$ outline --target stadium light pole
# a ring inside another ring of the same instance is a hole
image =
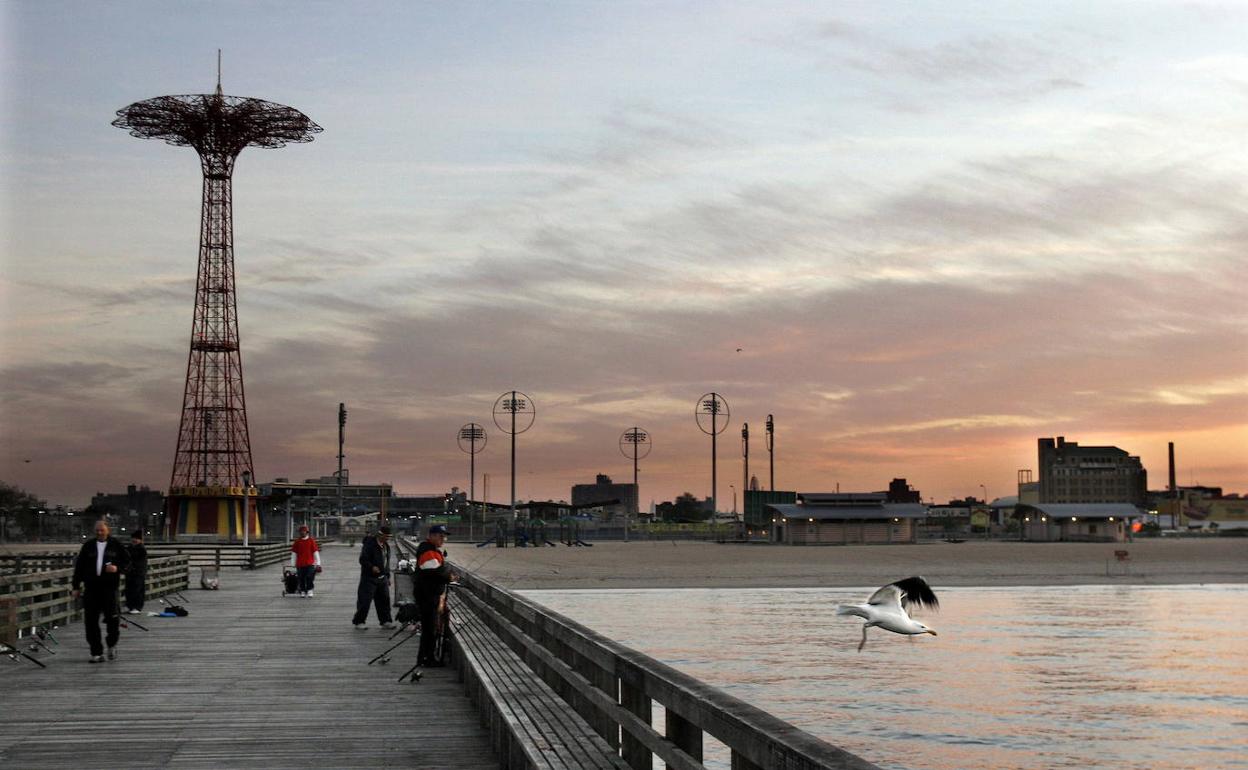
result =
[[[766,447],[769,454],[769,490],[775,492],[774,467],[774,420],[772,414],[767,415],[765,431]]]
[[[639,484],[639,460],[647,456],[653,447],[649,433],[635,426],[623,432],[619,444],[622,453],[627,457],[631,456],[633,463],[634,498],[632,515],[639,515],[639,503],[640,499]],[[624,541],[629,542],[629,512],[626,510],[624,528]],[[642,447],[646,448],[644,453],[640,452]]]
[[[711,497],[712,519],[717,512],[717,436],[727,428],[730,418],[730,410],[728,405],[721,395],[715,392],[711,392],[703,395],[699,400],[695,412],[695,419],[700,429],[711,437],[711,468],[712,472],[711,487]]]
[[[469,509],[470,540],[474,540],[474,530],[473,508],[475,504],[475,455],[486,447],[487,438],[484,428],[473,421],[461,427],[458,434],[457,441],[460,449],[470,455],[470,476]]]
[[[516,437],[530,429],[535,421],[535,407],[531,399],[524,393],[513,389],[500,395],[493,408],[493,418],[497,427],[511,436],[510,483],[510,524],[514,533],[517,515],[516,498]]]

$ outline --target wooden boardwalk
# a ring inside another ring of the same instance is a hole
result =
[[[420,684],[395,684],[395,679],[415,661],[417,639],[397,649],[390,664],[366,666],[368,660],[391,644],[372,616],[365,632],[351,628],[357,580],[356,549],[327,545],[324,556],[327,570],[318,577],[314,599],[281,596],[280,565],[251,572],[224,570],[220,592],[188,591],[188,618],[137,618],[152,630],[122,629],[118,661],[90,665],[81,622],[58,631],[57,656],[41,655],[48,669],[1,660],[0,767],[5,768],[285,768],[426,768],[430,770],[493,770],[499,766],[477,713],[450,669],[429,670]]]

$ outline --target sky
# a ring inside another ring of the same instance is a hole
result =
[[[1036,468],[1036,438],[1061,435],[1084,444],[1112,443],[1142,457],[1154,489],[1165,485],[1167,441],[1176,441],[1180,479],[1248,493],[1248,42],[1248,5],[1192,2],[430,3],[72,3],[0,2],[0,479],[69,505],[132,483],[167,488],[176,435],[192,308],[200,197],[199,167],[191,150],[133,138],[109,124],[118,108],[153,95],[212,92],[221,47],[224,92],[293,105],[325,128],[310,144],[244,151],[234,173],[235,249],[246,389],[257,479],[318,477],[335,469],[337,402],[348,403],[347,464],[354,481],[387,481],[412,494],[467,486],[468,460],[454,440],[462,423],[485,423],[490,442],[478,461],[496,503],[507,499],[508,442],[490,421],[494,399],[515,387],[534,399],[537,421],[518,441],[517,496],[560,499],[598,473],[632,480],[617,438],[634,424],[651,432],[655,449],[642,464],[642,502],[710,492],[710,441],[695,425],[694,406],[703,392],[722,392],[732,413],[719,447],[719,507],[742,485],[740,425],[751,425],[753,470],[767,486],[762,423],[775,414],[777,489],[875,491],[904,476],[928,499],[1014,494],[1017,470]]]

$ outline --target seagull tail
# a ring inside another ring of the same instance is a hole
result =
[[[835,615],[840,616],[856,616],[864,618],[869,617],[865,609],[860,605],[839,605],[836,609]]]

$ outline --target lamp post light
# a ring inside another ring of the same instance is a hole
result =
[[[249,546],[250,517],[249,506],[249,498],[251,482],[251,472],[247,470],[242,471],[243,491],[243,544],[245,548]]]
[[[775,491],[774,472],[774,420],[772,414],[767,415],[765,430],[766,445],[769,455],[769,491]]]
[[[711,498],[712,516],[717,512],[717,435],[727,428],[730,418],[730,410],[728,404],[721,395],[715,392],[705,393],[699,400],[695,412],[695,418],[700,429],[711,437]]]
[[[633,481],[635,498],[633,503],[631,515],[639,515],[639,503],[640,499],[639,484],[639,460],[647,456],[652,449],[652,443],[649,433],[635,426],[623,432],[619,442],[620,451],[627,457],[631,457],[633,461]],[[624,524],[624,541],[629,542],[629,518],[630,512],[626,510]]]
[[[514,533],[517,514],[516,501],[516,436],[530,429],[535,421],[535,405],[525,393],[515,390],[502,393],[493,406],[493,419],[498,428],[511,436],[510,483],[510,524]]]
[[[485,448],[487,441],[487,436],[483,427],[473,421],[460,428],[457,438],[459,448],[470,455],[470,486],[468,513],[470,530],[469,534],[470,540],[474,540],[474,530],[473,507],[475,503],[475,455]]]

